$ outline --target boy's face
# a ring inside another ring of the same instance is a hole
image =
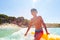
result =
[[[37,12],[35,11],[33,11],[31,12],[32,16],[36,16],[37,14]]]

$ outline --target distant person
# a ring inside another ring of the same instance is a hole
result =
[[[36,9],[34,7],[32,10],[31,8],[31,13],[33,17],[34,18],[31,18],[29,25],[29,26],[26,33],[25,32],[25,36],[26,36],[31,27],[34,26],[35,27],[35,31],[34,40],[40,40],[41,36],[42,38],[43,32],[42,25],[45,29],[47,34],[49,34],[47,30],[46,26],[41,16],[37,16],[37,12],[38,13]]]

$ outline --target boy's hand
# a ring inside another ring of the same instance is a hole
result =
[[[47,34],[51,34],[49,33],[47,32]]]
[[[27,36],[27,32],[26,34],[23,35],[26,36]]]

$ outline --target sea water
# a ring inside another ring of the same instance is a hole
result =
[[[0,40],[33,40],[34,37],[35,36],[30,33],[33,32],[34,32],[35,28],[31,28],[27,35],[28,36],[24,36],[24,35],[26,32],[27,28],[21,28],[18,30],[19,29],[15,29],[3,28],[5,29],[0,28]],[[48,32],[51,34],[60,35],[60,28],[47,28]]]

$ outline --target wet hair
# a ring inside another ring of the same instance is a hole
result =
[[[32,7],[31,12],[36,11],[37,13],[37,9],[33,8]]]

